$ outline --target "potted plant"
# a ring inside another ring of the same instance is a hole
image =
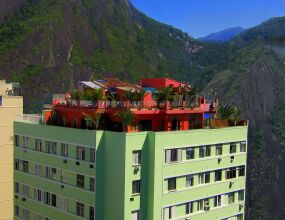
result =
[[[120,119],[122,121],[123,129],[124,132],[128,132],[128,128],[133,122],[135,118],[135,116],[133,112],[131,110],[127,109],[125,109],[121,110],[121,111],[117,113],[117,115]]]

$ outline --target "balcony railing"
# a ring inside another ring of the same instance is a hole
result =
[[[23,122],[33,124],[44,124],[43,121],[44,123],[43,117],[42,115],[30,114],[22,114],[20,115],[16,115],[15,120],[15,121],[19,122]]]

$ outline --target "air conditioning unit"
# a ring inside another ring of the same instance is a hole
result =
[[[218,163],[220,163],[222,159],[223,158],[218,158]]]
[[[239,204],[239,210],[240,212],[243,208],[244,207],[243,204]]]
[[[135,166],[134,169],[134,173],[137,174],[139,172],[140,168],[139,166]]]
[[[234,182],[230,182],[229,184],[229,188],[231,188],[233,186]]]
[[[210,209],[210,205],[209,207],[208,205],[204,207],[204,211],[209,211]]]
[[[232,162],[235,158],[236,157],[232,156],[230,157],[231,161]]]

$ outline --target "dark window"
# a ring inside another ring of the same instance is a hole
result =
[[[210,157],[211,155],[211,146],[207,146],[204,148],[206,148],[205,152],[206,150],[205,155],[206,157]]]
[[[51,202],[52,206],[56,207],[56,195],[54,194],[52,194],[52,204]]]
[[[229,179],[236,178],[236,168],[230,168],[230,169],[226,171],[226,179]]]
[[[137,194],[140,193],[141,188],[140,183],[141,185],[141,181],[139,180],[135,180],[137,181],[133,181],[132,184],[132,192],[133,194]]]
[[[42,141],[40,139],[36,139],[35,142],[35,150],[41,152],[42,150]],[[25,144],[26,146],[26,143]]]
[[[16,147],[19,147],[19,137],[20,136],[16,135],[14,137],[14,143]]]
[[[76,156],[78,160],[85,160],[85,148],[83,147],[78,147],[77,145],[77,155]]]
[[[235,202],[234,193],[229,193],[228,196],[228,204],[231,204]]]
[[[189,203],[187,203],[185,208],[186,208],[185,212],[187,213],[185,214],[189,214],[193,212],[193,203],[191,202]]]
[[[90,191],[94,192],[95,190],[95,179],[91,177],[90,178]]]
[[[95,218],[95,208],[94,207],[90,207],[89,210],[89,220],[94,220]]]
[[[232,154],[236,153],[236,144],[230,144],[230,154]]]
[[[166,150],[165,159],[166,163],[169,163],[181,161],[182,153],[182,149],[169,149],[171,150]]]
[[[219,196],[215,196],[214,199],[214,207],[221,206],[221,195],[217,195]]]
[[[82,175],[77,174],[77,186],[81,188],[84,188],[84,176]]]
[[[188,175],[186,178],[186,187],[189,187],[194,185],[194,177],[192,175]]]
[[[76,214],[81,217],[84,217],[84,204],[77,202],[76,205]]]
[[[94,164],[95,160],[95,149],[90,149],[90,162],[93,162]]]
[[[239,167],[238,171],[238,175],[241,176],[245,176],[245,166],[240,166],[242,167]]]
[[[15,216],[19,217],[20,213],[20,209],[19,206],[15,205],[15,209],[14,207],[15,211]]]
[[[216,147],[216,156],[218,156],[222,155],[222,147],[223,146],[219,145],[217,146]]]
[[[215,173],[215,181],[221,181],[222,179],[222,170],[216,170]]]
[[[208,172],[209,173],[205,173],[205,183],[210,183],[210,173]]]
[[[205,156],[205,147],[199,147],[199,156],[200,158],[204,158]]]
[[[186,148],[186,158],[187,160],[192,159],[196,158],[195,157],[195,149],[193,148]]]
[[[240,152],[246,152],[246,142],[242,142],[241,144],[240,142]]]
[[[244,201],[244,190],[240,190],[239,192],[238,190],[238,201]]]
[[[23,172],[29,173],[27,172],[29,172],[29,162],[27,161],[23,161]]]
[[[176,190],[176,178],[169,178],[168,181],[168,191],[171,191]]]
[[[177,119],[173,119],[172,122],[171,128],[172,132],[174,130],[180,130],[180,121]]]
[[[61,146],[61,156],[68,157],[68,144],[66,144],[62,143]]]
[[[44,203],[48,205],[50,205],[50,193],[48,192],[44,192]]]
[[[170,160],[171,162],[175,162],[178,161],[178,150],[176,149],[172,149],[171,152],[171,156]]]
[[[19,159],[15,159],[15,170],[19,170]]]

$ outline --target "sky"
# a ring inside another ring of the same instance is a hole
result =
[[[176,27],[188,33],[194,37],[201,37],[232,27],[240,26],[244,28],[249,28],[255,26],[272,17],[285,16],[285,0],[131,0],[131,1],[135,7],[147,15],[159,21]]]

